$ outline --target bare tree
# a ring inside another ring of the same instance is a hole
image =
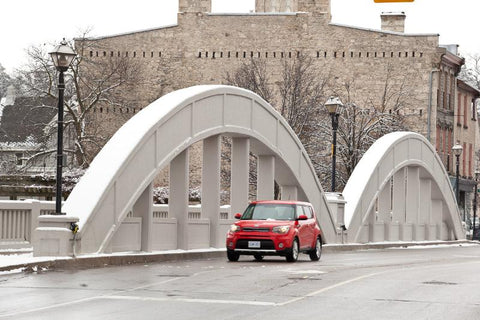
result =
[[[412,90],[409,86],[407,77],[396,74],[390,66],[386,67],[384,79],[378,80],[380,89],[376,95],[365,95],[353,80],[335,84],[328,70],[324,71],[318,69],[310,58],[300,54],[295,59],[282,61],[282,71],[279,80],[274,86],[268,77],[269,73],[264,60],[258,59],[252,59],[249,63],[245,63],[232,75],[227,76],[227,83],[247,88],[261,95],[266,92],[272,97],[268,100],[285,118],[302,142],[323,185],[328,184],[331,178],[331,150],[332,134],[331,119],[324,105],[329,95],[338,96],[345,103],[339,120],[337,151],[337,172],[338,190],[341,190],[363,155],[377,139],[387,133],[405,129],[405,108],[411,106],[410,98]],[[253,90],[262,87],[261,93]]]
[[[93,50],[98,43],[89,41],[84,34],[81,41],[76,41],[77,56],[72,63],[71,67],[65,75],[66,88],[65,93],[65,132],[69,132],[72,136],[73,142],[71,150],[67,147],[65,151],[73,154],[79,167],[87,168],[93,157],[104,144],[108,136],[102,135],[99,127],[102,123],[96,120],[94,114],[95,108],[128,106],[128,102],[119,93],[137,80],[138,75],[137,66],[129,57],[108,56],[104,57],[101,62],[97,62],[89,57],[88,51]],[[29,63],[18,71],[17,81],[22,90],[22,94],[36,96],[45,96],[57,99],[56,71],[47,52],[53,45],[32,46],[28,50]],[[54,153],[54,149],[48,148],[41,153]],[[54,129],[53,122],[50,129]],[[52,134],[56,130],[50,130]]]
[[[301,141],[312,159],[317,158],[318,148],[322,136],[315,133],[320,129],[321,115],[320,109],[322,108],[327,96],[327,91],[330,78],[329,72],[322,72],[316,68],[311,58],[300,54],[295,58],[282,61],[282,67],[279,81],[274,84],[269,75],[273,73],[267,70],[266,60],[253,58],[245,63],[232,74],[227,74],[226,83],[245,88],[255,92],[277,109],[287,121]],[[256,171],[251,171],[250,176],[250,184],[254,184],[256,180]],[[277,198],[280,190],[276,184],[275,195]],[[255,158],[251,156],[251,162],[255,163]]]
[[[474,87],[480,90],[480,54],[476,53],[478,54],[472,54],[467,56],[467,62],[463,67],[459,76],[460,78]]]
[[[247,89],[256,93],[265,100],[271,103],[273,96],[272,88],[269,82],[265,60],[261,60],[252,58],[241,65],[233,74],[227,73],[225,79],[227,84]]]
[[[4,67],[0,64],[0,98],[4,97],[5,93],[6,94],[8,86],[12,84],[12,80],[10,76],[7,73]]]
[[[283,70],[279,84],[278,82],[279,102],[277,108],[298,136],[308,151],[315,152],[318,142],[314,133],[320,128],[319,126],[321,110],[326,99],[330,76],[328,72],[325,73],[317,69],[310,58],[300,54],[296,59],[288,60],[283,60]]]

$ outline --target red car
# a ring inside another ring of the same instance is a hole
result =
[[[310,203],[295,201],[257,201],[251,203],[243,214],[237,213],[234,217],[240,220],[231,226],[226,239],[228,261],[238,261],[240,255],[253,255],[256,260],[261,261],[265,255],[274,255],[285,256],[287,261],[292,262],[296,261],[300,252],[307,253],[312,261],[318,261],[321,255],[322,247],[322,238],[321,231],[318,225],[313,207]]]

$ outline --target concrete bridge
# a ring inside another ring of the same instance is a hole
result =
[[[272,106],[250,91],[228,86],[196,86],[171,93],[154,102],[127,122],[112,138],[97,156],[62,208],[65,216],[40,215],[34,243],[34,255],[61,255],[99,253],[127,250],[151,251],[161,249],[223,248],[226,230],[232,222],[233,213],[242,211],[248,203],[249,152],[258,157],[257,199],[273,199],[275,181],[281,186],[281,199],[294,199],[311,202],[317,212],[324,243],[353,242],[431,240],[452,240],[465,238],[453,192],[443,165],[428,141],[418,134],[401,132],[388,135],[378,140],[365,155],[355,170],[343,193],[345,201],[338,195],[324,194],[305,149],[285,120]],[[188,204],[189,146],[203,140],[202,203],[194,216]],[[231,180],[231,206],[221,209],[220,204],[220,141],[222,134],[232,137]],[[166,165],[170,165],[170,192],[169,205],[162,211],[155,211],[152,202],[153,179]],[[73,235],[70,229],[71,222],[78,223],[79,232]],[[348,228],[344,233],[339,227],[344,224]]]

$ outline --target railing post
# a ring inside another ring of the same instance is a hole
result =
[[[30,228],[30,236],[29,234],[30,239],[28,239],[32,245],[35,243],[36,239],[36,235],[35,231],[38,227],[39,222],[38,221],[40,214],[41,209],[40,206],[40,201],[36,200],[28,200],[31,204]]]

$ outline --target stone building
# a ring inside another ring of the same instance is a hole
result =
[[[479,128],[477,118],[477,101],[480,97],[480,91],[458,78],[457,83],[457,96],[453,98],[456,99],[456,107],[454,111],[454,121],[455,125],[454,136],[455,143],[461,144],[463,151],[459,158],[459,172],[460,176],[459,187],[459,202],[460,210],[465,214],[467,223],[469,225],[469,217],[472,218],[472,214],[471,210],[475,188],[475,171],[480,170],[479,164],[478,143]],[[455,165],[452,164],[450,172],[452,176],[451,180],[455,180]]]
[[[405,13],[387,13],[381,15],[381,31],[332,23],[331,18],[330,0],[256,0],[255,12],[242,14],[223,14],[211,12],[211,0],[179,0],[179,11],[176,25],[110,36],[76,40],[86,42],[89,49],[85,51],[84,58],[92,63],[107,63],[111,59],[126,57],[137,63],[146,80],[128,90],[128,95],[132,97],[130,108],[135,111],[145,106],[167,92],[198,84],[216,84],[225,82],[226,74],[233,72],[249,59],[262,59],[268,67],[273,82],[280,80],[283,61],[293,59],[300,55],[310,57],[317,68],[332,76],[332,94],[345,95],[340,89],[347,83],[356,90],[354,99],[359,106],[366,104],[378,106],[384,102],[386,91],[403,99],[401,111],[386,105],[387,110],[405,115],[409,129],[424,135],[435,145],[448,168],[451,161],[449,152],[456,126],[453,120],[456,91],[455,79],[464,61],[454,53],[439,45],[439,34],[404,34]],[[106,122],[105,129],[112,133],[124,122],[124,116],[117,119],[118,108],[105,107],[100,112],[111,121]],[[472,142],[472,148],[476,151],[476,144]]]

